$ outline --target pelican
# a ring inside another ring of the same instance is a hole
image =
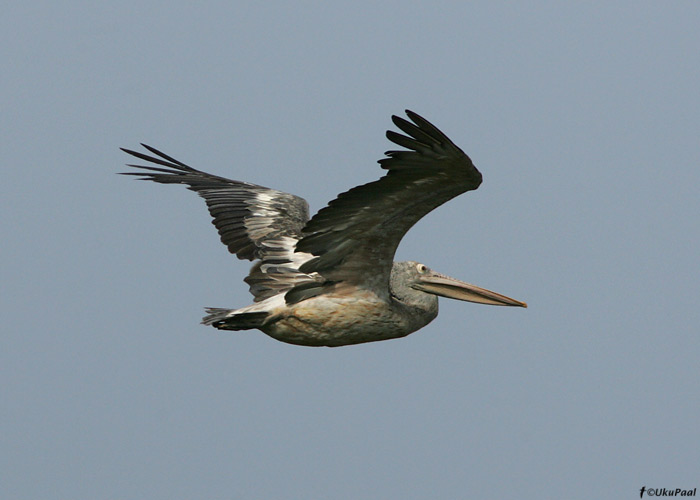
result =
[[[239,309],[207,308],[202,323],[223,330],[258,329],[274,339],[295,345],[335,347],[404,337],[430,323],[438,315],[438,296],[482,304],[527,307],[525,303],[486,289],[441,274],[418,262],[392,262],[403,235],[424,215],[456,196],[479,187],[483,177],[467,155],[436,127],[416,113],[406,110],[407,119],[392,115],[392,121],[405,135],[389,130],[385,137],[405,150],[388,151],[378,162],[388,173],[378,180],[355,187],[343,193],[310,218],[308,204],[303,198],[250,183],[232,180],[197,170],[149,146],[141,144],[152,155],[121,148],[125,152],[152,165],[126,165],[140,170],[122,174],[165,184],[183,184],[203,198],[224,245],[239,258],[255,261],[245,281],[254,297],[253,304]]]

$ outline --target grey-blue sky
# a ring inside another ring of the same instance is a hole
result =
[[[3,400],[0,492],[4,498],[451,498],[621,498],[636,494],[641,486],[694,487],[700,480],[698,289],[700,122],[700,9],[695,2],[619,2],[600,4],[413,2],[266,5],[48,2],[11,6],[3,15],[2,140],[2,348]],[[117,148],[147,142],[196,167],[305,196],[316,211],[339,192],[382,175],[375,162],[389,146],[382,133],[405,107],[425,115],[467,152],[485,176],[483,186],[428,215],[404,240],[397,258],[419,260],[440,271],[528,301],[528,311],[442,301],[440,317],[407,339],[339,349],[299,348],[278,343],[257,332],[223,333],[197,325],[203,306],[239,307],[250,300],[242,280],[249,265],[230,256],[219,242],[201,200],[187,190],[136,182],[114,175],[128,159]]]

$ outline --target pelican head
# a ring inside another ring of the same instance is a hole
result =
[[[428,298],[424,296],[423,300],[416,296],[415,290],[434,296],[438,296],[477,303],[491,305],[527,307],[527,304],[481,287],[458,280],[439,273],[420,263],[412,261],[394,263],[391,275],[390,287],[393,295],[399,300],[411,298],[422,302]],[[431,302],[437,299],[433,298]]]

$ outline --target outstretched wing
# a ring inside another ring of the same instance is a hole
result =
[[[299,265],[312,256],[304,254],[295,254],[294,248],[301,235],[301,229],[309,219],[308,203],[300,197],[257,185],[228,179],[197,170],[171,157],[152,147],[142,144],[154,156],[122,148],[123,152],[161,167],[128,164],[142,171],[122,173],[164,184],[183,184],[204,198],[222,241],[232,253],[243,259],[253,260],[260,259],[246,279],[257,302],[310,279],[308,275],[298,272]]]
[[[406,110],[410,122],[394,115],[391,120],[405,135],[392,131],[386,133],[388,139],[407,150],[385,152],[387,157],[378,161],[388,174],[376,181],[356,187],[340,195],[321,210],[304,226],[301,239],[296,246],[297,251],[316,256],[301,265],[300,270],[306,273],[320,273],[325,280],[369,288],[384,294],[388,293],[388,285],[395,252],[403,236],[418,220],[437,207],[461,193],[478,188],[483,178],[468,156],[437,128],[416,113]],[[314,295],[308,289],[314,285],[302,285],[306,295]]]

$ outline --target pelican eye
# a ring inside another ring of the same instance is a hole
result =
[[[426,265],[422,264],[417,264],[416,268],[419,273],[422,274],[426,274],[429,270],[429,269]]]

